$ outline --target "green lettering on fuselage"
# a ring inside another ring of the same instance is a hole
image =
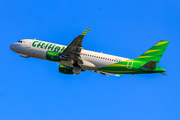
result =
[[[56,46],[55,44],[47,43],[42,42],[38,41],[34,41],[32,44],[33,47],[37,47],[38,49],[38,47],[42,49],[47,49],[48,47],[48,50],[52,50],[53,52],[53,48],[55,52],[63,52],[65,50],[65,46],[62,47],[62,50],[60,46]],[[36,44],[37,43],[39,44]]]
[[[63,46],[60,52],[63,52],[65,48],[65,46]]]
[[[38,42],[40,43],[36,46],[39,47],[42,42]]]
[[[52,51],[55,46],[54,44],[51,49]]]
[[[34,41],[32,44],[33,47],[36,47],[36,44],[35,43],[40,41]]]
[[[47,43],[44,49],[46,49],[49,44],[50,43]]]
[[[50,44],[48,48],[48,50],[51,48],[52,44]]]
[[[57,45],[54,50],[56,52],[58,52],[60,49],[59,45],[58,47]]]
[[[46,43],[42,43],[40,47],[41,48],[43,49],[43,47],[45,44]]]

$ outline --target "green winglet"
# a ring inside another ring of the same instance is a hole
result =
[[[90,27],[89,27],[80,35],[85,36],[88,31],[89,31]]]

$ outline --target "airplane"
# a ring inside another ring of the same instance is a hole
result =
[[[107,76],[111,75],[114,76],[119,76],[122,74],[146,74],[159,73],[163,75],[164,75],[165,69],[157,66],[165,50],[169,43],[169,41],[163,40],[160,41],[140,56],[134,59],[131,59],[112,55],[86,50],[82,47],[82,41],[87,32],[89,31],[90,27],[89,27],[82,33],[73,40],[68,46],[52,43],[34,39],[24,39],[20,40],[17,42],[10,45],[10,49],[15,52],[19,54],[22,57],[26,58],[31,57],[56,62],[60,65],[58,69],[60,73],[72,75],[74,74],[79,75],[82,71],[86,71],[87,70],[101,74]]]

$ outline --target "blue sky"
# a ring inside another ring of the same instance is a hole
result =
[[[58,120],[150,120],[180,120],[180,85],[178,60],[180,59],[179,55],[180,35],[180,2],[177,0],[153,0],[149,1],[139,0],[115,0],[111,1],[107,0],[69,0],[61,1],[55,0],[51,1],[47,0],[33,0],[29,1],[17,0],[0,0],[0,31],[1,39],[0,91],[0,120]],[[35,38],[41,40],[67,45],[77,36],[84,31],[87,27],[92,27],[84,38],[83,43],[84,49],[111,54],[124,57],[135,58],[139,56],[159,41],[162,40],[169,40],[170,42],[158,66],[165,68],[168,76],[164,76],[159,74],[137,75],[123,75],[119,77],[108,77],[87,71],[77,75],[68,76],[58,72],[58,64],[43,60],[32,58],[24,59],[9,49],[9,45],[21,39],[29,38],[31,39]]]

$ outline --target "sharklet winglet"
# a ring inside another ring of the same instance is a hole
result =
[[[80,34],[83,36],[85,36],[88,31],[89,31],[90,27],[89,27],[82,33]]]

